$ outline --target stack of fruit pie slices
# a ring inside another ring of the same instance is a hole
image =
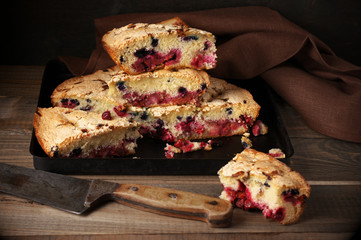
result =
[[[178,142],[177,146],[187,143],[187,150],[198,149],[210,149],[211,144],[194,144],[189,141],[245,134],[250,131],[258,116],[260,108],[248,91],[228,83],[221,79],[210,77],[206,71],[216,66],[216,54],[215,37],[209,32],[189,27],[179,19],[175,18],[158,24],[137,23],[114,29],[105,34],[102,40],[104,48],[117,65],[88,75],[74,77],[63,82],[54,90],[51,98],[53,109],[38,109],[34,119],[34,126],[37,139],[44,150],[50,157],[70,157],[79,156],[84,157],[101,156],[105,157],[122,156],[134,153],[134,149],[127,151],[108,151],[114,148],[116,141],[122,149],[125,143],[131,141],[133,149],[138,137],[158,138],[169,144]],[[65,133],[75,128],[80,131],[73,137],[57,137],[54,129],[61,126]],[[109,137],[97,137],[96,132],[90,130],[96,126],[106,127]],[[56,115],[57,125],[50,127],[48,115]],[[128,135],[117,135],[118,123],[124,132],[129,131]],[[66,144],[71,146],[62,152],[58,151]],[[77,119],[81,119],[82,127],[78,126]],[[45,138],[46,135],[54,135],[54,138]],[[174,157],[167,151],[166,157]],[[71,141],[78,141],[73,147]],[[69,114],[74,117],[69,122]],[[92,122],[87,125],[87,119]],[[131,135],[131,140],[126,137]]]

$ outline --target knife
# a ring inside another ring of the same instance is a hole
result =
[[[0,191],[8,194],[27,199],[76,214],[81,214],[86,212],[94,206],[109,200],[113,200],[119,203],[142,210],[163,215],[207,222],[212,227],[227,227],[231,224],[233,208],[229,202],[221,199],[194,193],[152,186],[133,184],[123,184],[110,182],[99,180],[93,180],[81,179],[49,172],[21,167],[0,163]]]

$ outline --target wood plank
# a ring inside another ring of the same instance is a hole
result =
[[[291,159],[289,166],[293,169],[299,172],[308,180],[326,180],[333,181],[342,180],[349,181],[353,180],[357,181],[361,180],[361,175],[359,174],[361,170],[361,144],[354,143],[350,143],[329,138],[325,139],[292,138],[292,142],[295,152]]]
[[[80,235],[58,236],[27,236],[5,237],[1,238],[4,240],[76,240],[116,240],[120,239],[135,240],[175,240],[179,239],[186,240],[184,239],[209,240],[237,240],[241,239],[254,240],[264,239],[271,240],[302,240],[309,239],[326,240],[330,240],[351,239],[354,233],[303,233],[258,233],[254,234],[248,233],[232,233],[224,234],[220,233],[204,234],[190,234],[141,234],[135,235],[131,234],[124,234],[120,235],[116,234],[108,234],[86,235],[78,236]],[[357,240],[356,238],[353,240]]]
[[[245,212],[236,208],[234,212],[232,227],[223,229],[210,228],[203,222],[171,218],[140,211],[112,202],[104,205],[84,216],[75,215],[4,194],[0,194],[0,230],[1,236],[53,236],[62,235],[66,236],[108,234],[112,235],[143,234],[149,235],[176,234],[204,234],[208,233],[219,234],[241,233],[245,234],[268,233],[292,233],[296,232],[311,233],[340,233],[347,234],[355,232],[360,225],[361,203],[361,194],[354,194],[361,191],[361,186],[312,186],[312,192],[303,215],[297,224],[286,226],[281,225],[274,221],[264,219],[260,212]],[[188,184],[180,186],[169,186],[184,190],[191,189],[196,192],[206,193],[212,195],[217,187],[212,184],[197,187],[197,183]]]

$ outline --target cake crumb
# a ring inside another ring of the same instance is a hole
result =
[[[283,159],[285,158],[285,154],[283,153],[281,149],[277,148],[273,148],[269,150],[268,154],[273,157],[279,159]]]

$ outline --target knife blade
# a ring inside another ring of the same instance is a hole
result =
[[[227,227],[231,225],[233,208],[229,202],[221,199],[200,194],[152,186],[136,184],[122,184],[99,180],[93,180],[81,179],[54,173],[0,163],[0,191],[8,194],[27,199],[46,205],[73,213],[78,214],[82,214],[88,211],[96,205],[112,200],[130,207],[167,216],[203,221],[207,223],[212,227]]]

